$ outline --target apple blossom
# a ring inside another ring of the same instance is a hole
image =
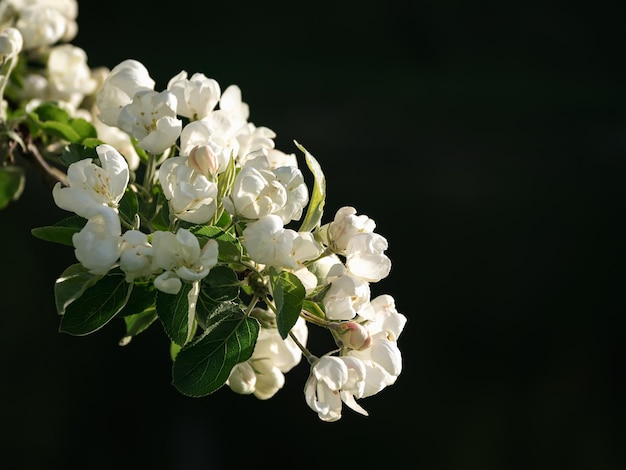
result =
[[[369,282],[377,282],[388,276],[391,268],[391,260],[383,253],[388,247],[387,239],[376,233],[356,233],[348,242],[345,249],[346,257],[346,268],[349,274]]]
[[[96,98],[96,102],[99,113],[98,116],[101,121],[107,125],[118,127],[118,119],[121,112],[124,107],[132,102],[133,97],[138,91],[153,90],[156,82],[151,78],[147,69],[141,62],[133,59],[128,59],[123,61],[116,66],[109,72],[97,93]]]
[[[177,75],[169,80],[167,89],[173,93],[177,99],[177,114],[181,116],[186,117],[193,121],[206,117],[217,105],[220,99],[221,90],[219,84],[216,80],[207,77],[201,73],[194,73],[189,79],[186,71],[182,71]]]
[[[77,107],[81,104],[85,96],[91,94],[96,90],[97,82],[91,75],[91,71],[87,64],[87,56],[84,50],[70,44],[63,44],[51,48],[47,64],[48,90],[48,97],[52,100],[61,100],[66,101]]]
[[[305,384],[305,399],[310,408],[318,413],[319,418],[323,421],[330,422],[339,420],[342,415],[342,402],[355,411],[367,416],[367,412],[356,402],[356,398],[362,398],[364,389],[366,371],[364,365],[359,359],[345,356],[338,357],[332,356],[323,356],[312,363],[310,375]]]
[[[206,277],[211,269],[217,264],[218,244],[214,239],[209,239],[201,249],[197,237],[186,229],[180,228],[175,234],[168,231],[154,231],[152,238],[153,253],[152,268],[154,272],[161,268],[164,272],[155,279],[155,287],[170,293],[177,293],[181,286],[181,280],[193,282]]]
[[[128,165],[124,157],[114,148],[107,144],[101,144],[95,148],[101,163],[100,167],[87,158],[71,164],[68,169],[67,176],[68,187],[63,187],[60,182],[55,184],[52,195],[56,204],[61,208],[75,213],[87,219],[99,206],[107,206],[116,210],[120,201],[124,194],[129,180],[129,172]]]
[[[104,275],[116,264],[120,256],[121,230],[119,218],[115,210],[106,206],[99,206],[92,214],[83,228],[72,236],[76,259],[86,268],[94,274]]]
[[[217,208],[217,184],[189,165],[189,157],[169,157],[161,166],[158,172],[158,178],[170,208],[170,213],[180,219],[194,223],[206,223],[213,217]]]
[[[121,253],[119,262],[120,268],[126,275],[126,281],[130,283],[137,278],[145,278],[150,277],[153,272],[152,266],[153,248],[149,242],[147,234],[136,230],[128,230],[122,236],[120,249]]]
[[[239,364],[232,370],[227,383],[234,392],[242,394],[254,394],[256,398],[264,400],[272,397],[282,388],[285,382],[284,373],[288,372],[301,361],[302,352],[290,336],[284,340],[280,336],[275,326],[261,327],[256,343],[252,357],[245,362]],[[305,321],[300,316],[291,331],[296,337],[301,345],[306,345],[308,334],[308,329]],[[275,315],[270,311],[258,309],[253,310],[252,315],[262,316],[265,323],[275,321]]]
[[[177,100],[174,94],[168,91],[158,92],[151,90],[142,90],[135,93],[131,102],[122,108],[118,117],[117,126],[139,141],[138,146],[155,155],[161,154],[175,143],[182,130],[182,121],[176,117],[176,110]]]
[[[344,254],[349,240],[358,233],[372,233],[375,228],[375,222],[366,215],[357,215],[356,208],[349,206],[343,206],[336,213],[333,221],[325,225],[321,228],[321,232],[327,238],[327,242],[334,251],[339,254]]]
[[[330,283],[330,287],[324,296],[323,303],[325,308],[326,316],[329,320],[351,320],[356,316],[360,308],[364,306],[369,302],[371,290],[368,282],[362,280],[346,274],[336,278]]]

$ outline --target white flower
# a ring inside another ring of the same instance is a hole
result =
[[[285,203],[282,208],[275,212],[278,215],[283,219],[285,224],[293,220],[299,220],[302,214],[304,208],[308,202],[308,189],[304,181],[303,173],[297,167],[291,166],[282,166],[272,170],[278,180],[285,188],[287,197]]]
[[[152,261],[153,249],[151,245],[148,241],[148,235],[137,230],[128,230],[122,235],[120,260],[119,263],[121,269],[126,275],[126,282],[133,282],[134,278],[149,277],[152,273]]]
[[[186,71],[182,71],[168,82],[167,89],[173,93],[177,98],[177,111],[178,115],[188,118],[193,121],[206,117],[210,112],[214,110],[220,99],[221,90],[217,81],[213,79],[207,78],[203,73],[194,73],[189,80]]]
[[[106,206],[100,206],[90,217],[84,227],[72,236],[76,259],[93,274],[104,275],[116,264],[120,256],[121,228],[119,218],[116,211]]]
[[[176,117],[176,105],[177,101],[175,95],[168,91],[158,92],[151,90],[142,90],[135,93],[131,102],[122,108],[117,121],[117,126],[139,141],[138,146],[151,153],[157,155],[162,153],[176,142],[182,130],[182,121]]]
[[[276,133],[272,130],[266,127],[257,127],[252,123],[248,123],[239,130],[237,135],[237,139],[239,143],[239,150],[236,156],[237,161],[240,166],[245,166],[247,159],[252,156],[257,155],[259,152],[268,154],[269,150],[274,148],[275,144],[274,140]]]
[[[368,415],[367,411],[357,404],[356,399],[362,397],[365,384],[365,366],[359,359],[345,356],[338,357],[332,356],[323,356],[313,363],[309,377],[305,385],[305,399],[310,408],[317,412],[321,421],[332,422],[339,420],[342,415],[342,402],[355,411],[366,416]]]
[[[10,27],[0,31],[0,65],[2,66],[17,57],[23,48],[23,39],[21,34],[18,29]]]
[[[259,333],[253,354],[248,360],[235,366],[231,372],[227,383],[234,392],[242,394],[254,394],[256,398],[263,400],[271,398],[282,388],[285,382],[284,373],[288,372],[301,361],[302,353],[300,349],[290,336],[283,340],[275,327],[262,327]],[[291,331],[302,345],[306,346],[308,335],[307,323],[299,317]],[[275,315],[269,311],[262,311],[263,315],[271,318]]]
[[[96,90],[97,82],[91,75],[91,70],[87,64],[87,56],[84,50],[78,47],[68,44],[65,44],[51,48],[47,64],[47,69],[49,92],[49,98],[53,100],[60,100],[67,101],[77,108],[81,103],[85,96],[91,94]]]
[[[349,274],[369,282],[377,282],[388,276],[391,268],[391,261],[383,252],[388,248],[387,240],[379,234],[373,233],[356,233],[348,242],[345,250],[346,256],[346,261],[345,265]]]
[[[68,187],[63,187],[58,182],[53,189],[53,197],[55,202],[60,208],[73,212],[82,217],[89,218],[99,206],[107,206],[116,210],[119,202],[123,196],[129,180],[129,172],[128,165],[124,157],[114,148],[107,144],[101,144],[95,148],[102,166],[95,165],[90,159],[84,159],[71,164],[68,169],[67,176]]]
[[[256,168],[249,165],[242,168],[235,179],[230,196],[223,200],[224,207],[232,215],[237,215],[246,219],[258,219],[264,216],[274,213],[283,208],[287,200],[287,192],[284,186],[270,170]]]
[[[118,119],[121,111],[126,105],[130,104],[136,92],[144,90],[153,90],[156,82],[151,78],[147,69],[142,63],[132,59],[128,59],[120,63],[109,72],[102,84],[96,96],[96,102],[99,113],[98,118],[107,125],[118,127]]]
[[[218,254],[218,242],[210,238],[201,249],[198,239],[188,230],[181,228],[175,234],[168,231],[155,231],[152,237],[153,255],[152,266],[153,272],[161,268],[165,271],[154,280],[157,289],[170,293],[177,293],[182,285],[181,280],[192,282],[205,278],[211,269],[217,264]]]
[[[19,12],[19,17],[14,25],[22,34],[24,41],[24,49],[29,49],[53,45],[62,39],[66,33],[68,22],[65,16],[60,12],[54,8],[37,5],[26,7]]]
[[[229,130],[229,123],[215,119],[205,120],[194,121],[186,125],[182,130],[180,137],[180,155],[186,156],[191,154],[195,148],[206,146],[209,147],[217,162],[217,174],[221,173],[225,171],[232,157],[232,153],[236,152],[238,144],[236,140],[228,136]]]
[[[323,249],[310,232],[299,233],[283,227],[282,219],[276,215],[270,214],[248,224],[243,232],[242,243],[251,258],[257,263],[296,270],[302,268],[304,261],[316,258],[321,253]]]
[[[345,274],[334,279],[324,297],[323,302],[325,309],[326,317],[330,320],[351,320],[356,316],[360,308],[364,306],[369,302],[371,293],[369,283],[349,275]]]
[[[181,220],[194,223],[206,223],[213,217],[217,208],[217,185],[198,171],[188,165],[188,157],[170,157],[159,167],[158,177],[165,196],[169,204],[170,212]]]
[[[249,107],[246,103],[242,101],[242,96],[241,89],[236,85],[229,85],[224,91],[221,96],[219,106],[221,110],[229,115],[233,119],[239,123],[239,127],[244,126],[249,117]]]
[[[322,227],[321,231],[328,239],[327,241],[332,250],[340,254],[344,254],[349,240],[359,233],[372,233],[375,228],[375,222],[365,215],[358,215],[355,208],[348,206],[344,206],[337,211],[333,221]]]
[[[363,361],[367,370],[367,377],[364,396],[370,396],[395,382],[402,370],[402,356],[397,344],[398,338],[402,332],[407,321],[406,317],[397,311],[394,298],[385,294],[377,297],[361,310],[360,315],[367,315],[368,320],[363,323],[364,327],[368,330],[372,337],[371,345],[358,351],[353,350],[348,352],[347,355],[357,357]]]

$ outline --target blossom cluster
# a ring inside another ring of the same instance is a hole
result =
[[[356,401],[373,395],[395,382],[403,367],[397,341],[408,319],[397,311],[392,295],[373,296],[371,286],[391,274],[387,239],[376,231],[375,221],[348,205],[341,207],[330,221],[322,223],[326,181],[316,159],[296,141],[316,182],[310,191],[296,154],[276,149],[274,130],[250,122],[250,110],[236,84],[223,89],[214,78],[182,70],[159,91],[147,68],[139,60],[125,59],[112,69],[88,67],[86,52],[70,43],[76,33],[77,3],[71,0],[7,0],[0,4],[0,35],[2,111],[0,121],[17,131],[26,119],[39,123],[46,105],[65,111],[68,125],[83,129],[86,122],[91,130],[86,138],[73,141],[63,134],[45,132],[52,126],[37,128],[48,149],[57,149],[56,160],[66,163],[66,175],[55,183],[51,194],[57,206],[73,214],[71,241],[81,276],[63,274],[57,283],[66,287],[78,276],[88,280],[66,297],[58,311],[70,317],[71,309],[93,289],[121,274],[125,296],[107,318],[87,332],[94,331],[115,315],[123,313],[128,326],[141,315],[148,325],[159,317],[172,341],[175,378],[183,384],[187,375],[185,351],[193,349],[196,361],[205,337],[222,329],[224,304],[242,314],[248,324],[236,316],[235,334],[250,339],[250,348],[240,347],[225,375],[220,369],[205,391],[227,385],[232,391],[265,400],[274,396],[285,384],[285,374],[306,358],[311,370],[304,388],[305,402],[324,422],[341,419],[343,405],[365,416],[368,412]],[[317,356],[306,347],[312,325],[326,331],[333,337],[336,348]],[[126,313],[129,298],[140,288],[150,295],[148,305]],[[172,305],[182,299],[186,309],[182,318]],[[43,61],[44,67],[28,68],[33,60]],[[129,327],[128,339],[142,331]],[[236,291],[227,298],[221,293],[228,288]],[[194,383],[188,390],[199,396]],[[58,226],[68,230],[66,221]]]

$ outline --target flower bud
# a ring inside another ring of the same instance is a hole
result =
[[[214,178],[217,173],[219,166],[219,161],[209,146],[204,146],[196,145],[190,152],[188,162],[188,166],[199,172],[210,180],[214,180]]]
[[[368,329],[361,325],[355,322],[347,322],[339,324],[335,330],[342,342],[342,346],[359,351],[366,349],[371,345],[372,339]]]

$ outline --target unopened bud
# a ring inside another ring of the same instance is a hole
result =
[[[217,158],[209,146],[195,146],[190,152],[188,163],[189,166],[202,174],[211,180],[213,180],[219,168],[219,163]]]
[[[346,322],[341,324],[340,324],[336,331],[344,346],[359,351],[366,349],[371,345],[372,340],[369,331],[363,326],[355,322]]]

